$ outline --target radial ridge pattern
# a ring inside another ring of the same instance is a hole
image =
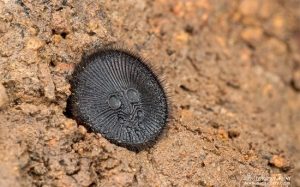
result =
[[[130,52],[118,49],[105,49],[96,52],[82,60],[82,61],[75,69],[71,83],[72,93],[70,100],[71,110],[72,114],[79,123],[87,126],[95,132],[99,132],[106,138],[113,143],[127,148],[131,150],[138,151],[142,149],[153,145],[165,126],[168,118],[168,103],[165,91],[158,77],[148,65],[138,56]]]

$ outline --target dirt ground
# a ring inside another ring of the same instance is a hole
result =
[[[300,186],[300,4],[300,0],[230,0],[188,0],[108,1],[88,0],[84,1],[68,0],[0,0],[0,177],[0,187],[36,186],[56,187],[137,186],[236,186],[273,185]],[[173,110],[173,119],[168,123],[168,128],[154,147],[137,154],[110,143],[99,134],[88,133],[83,126],[78,126],[75,121],[64,115],[67,100],[70,94],[70,79],[75,65],[79,63],[83,53],[113,42],[117,43],[137,51],[155,65],[168,84]]]

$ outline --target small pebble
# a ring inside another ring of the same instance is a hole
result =
[[[45,46],[45,42],[37,38],[30,38],[27,43],[27,48],[30,49],[34,50],[35,51],[44,47]]]
[[[242,31],[241,36],[244,41],[253,46],[255,46],[262,40],[263,34],[263,30],[261,28],[257,27],[258,28],[247,28]]]
[[[269,162],[272,165],[276,167],[284,170],[288,170],[290,167],[290,163],[285,159],[280,156],[277,155],[273,155]]]
[[[0,85],[0,110],[5,108],[7,105],[9,101],[8,97],[6,93],[5,87],[1,84]]]
[[[50,73],[50,70],[47,64],[41,63],[39,65],[38,63],[39,73],[39,78],[44,85],[44,93],[47,98],[51,100],[55,100],[55,85],[54,85],[52,77]]]
[[[232,140],[232,138],[236,138],[240,135],[240,131],[236,129],[232,129],[228,131],[228,135]]]
[[[205,159],[205,155],[201,154],[200,155],[200,159],[203,160]]]
[[[263,158],[265,159],[269,159],[273,157],[270,155],[264,155]]]
[[[79,125],[78,130],[81,135],[85,135],[87,132],[86,128],[82,127],[84,126],[80,126]]]
[[[229,139],[228,138],[228,136],[224,129],[219,129],[219,138],[225,140]]]

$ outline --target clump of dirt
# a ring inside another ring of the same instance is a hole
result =
[[[0,144],[0,186],[183,186],[233,186],[246,185],[253,181],[258,184],[279,182],[300,187],[300,140],[299,136],[300,106],[300,26],[300,2],[296,0],[285,1],[275,0],[209,1],[205,0],[193,1],[178,0],[162,1],[72,1],[48,0],[40,1],[24,0],[12,1],[0,0],[0,84]],[[169,89],[172,96],[173,118],[168,125],[168,129],[154,147],[137,154],[110,143],[99,134],[91,133],[64,114],[70,91],[69,81],[75,65],[79,63],[83,53],[113,42],[132,48],[147,58],[154,64],[169,84]]]

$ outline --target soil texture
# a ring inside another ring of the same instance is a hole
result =
[[[254,186],[253,184],[300,186],[300,0],[210,0],[174,0],[118,1],[88,0],[84,1],[68,0],[0,0],[0,180],[0,187],[34,186],[41,187],[153,186]],[[131,49],[143,56],[156,67],[157,73],[165,79],[171,96],[172,110],[172,117],[166,130],[152,148],[136,153],[110,143],[99,134],[92,133],[65,114],[66,110],[67,100],[70,95],[70,81],[75,66],[80,62],[82,55],[112,43]]]

